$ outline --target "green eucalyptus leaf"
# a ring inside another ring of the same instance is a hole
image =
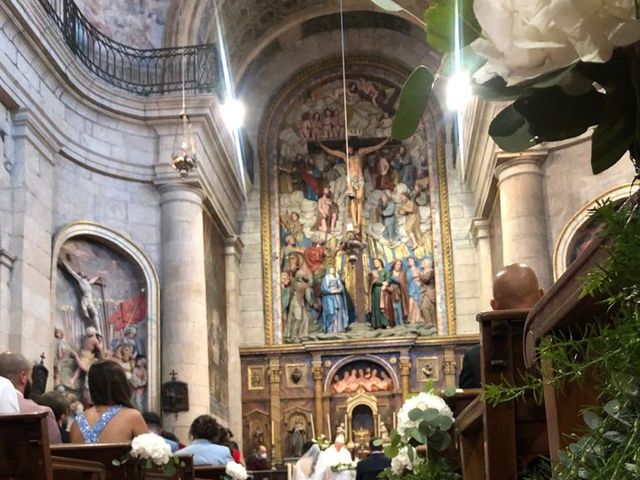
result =
[[[429,409],[424,410],[423,417],[425,420],[431,423],[437,418],[440,414],[438,410],[433,408],[427,408]]]
[[[530,132],[530,126],[526,118],[521,114],[511,105],[502,110],[493,120],[489,128],[489,134],[501,149],[508,152],[521,152],[541,142]]]
[[[448,416],[444,415],[439,415],[434,421],[433,423],[444,431],[448,431],[453,425],[454,422],[452,418]]]
[[[424,444],[426,441],[426,436],[416,428],[412,428],[408,429],[407,433],[409,437],[414,439],[417,443]]]
[[[448,398],[453,397],[456,393],[456,387],[454,386],[447,386],[443,391],[444,396]]]
[[[591,430],[596,430],[600,427],[601,423],[601,419],[596,413],[591,410],[586,410],[583,414],[583,418],[586,426]]]
[[[392,458],[398,455],[399,449],[397,446],[392,445],[387,447],[384,449],[386,457]]]
[[[121,466],[122,464],[123,463],[119,460],[115,459],[112,460],[112,465],[116,466],[117,467]]]
[[[416,408],[409,411],[408,416],[410,420],[415,422],[422,418],[424,412],[422,409]]]
[[[466,46],[481,35],[482,29],[477,20],[473,8],[473,0],[435,0],[432,6],[425,11],[424,19],[426,24],[427,42],[434,48],[444,53],[453,51],[455,47],[454,26],[456,20],[460,21],[461,35],[461,46]],[[458,18],[456,18],[456,1],[458,4]]]
[[[400,442],[401,441],[401,437],[397,430],[393,430],[390,435],[391,443],[393,446],[397,446]]]
[[[165,466],[163,470],[163,474],[168,477],[172,477],[175,475],[176,471],[176,467],[174,463],[173,462],[169,462]]]
[[[382,9],[386,11],[392,12],[396,12],[404,10],[402,6],[391,0],[371,0],[375,5]]]
[[[410,75],[403,86],[400,95],[398,109],[396,114],[393,119],[391,136],[398,140],[404,140],[412,136],[415,132],[424,114],[431,91],[433,83],[433,76],[430,70],[425,66],[418,66]]]
[[[418,426],[418,430],[428,437],[434,433],[435,429],[433,425],[429,422],[425,420],[422,420]]]
[[[608,431],[603,434],[603,435],[606,439],[612,442],[620,444],[625,444],[627,440],[627,435],[621,433],[616,431]]]

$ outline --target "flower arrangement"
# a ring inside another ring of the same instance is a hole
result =
[[[181,465],[179,457],[172,455],[170,447],[163,438],[156,434],[149,433],[136,436],[132,442],[130,451],[122,460],[113,460],[114,466],[120,466],[129,461],[133,461],[137,463],[140,478],[144,478],[145,471],[154,469],[161,470],[164,475],[168,477],[175,475],[176,471],[176,467]]]
[[[454,422],[453,413],[441,396],[437,394],[433,387],[433,383],[429,382],[425,387],[425,391],[406,400],[398,413],[398,420],[397,429],[391,432],[391,444],[385,448],[385,453],[392,458],[391,467],[385,470],[382,476],[388,480],[406,480],[455,479],[456,475],[440,454],[451,445],[451,436],[449,432]],[[451,397],[456,389],[447,389],[444,394]]]
[[[345,463],[339,463],[331,466],[331,471],[337,473],[356,470],[357,464],[356,462],[349,462]]]
[[[429,45],[446,54],[438,72],[432,73],[427,66],[418,66],[405,83],[400,98],[398,110],[392,125],[392,137],[402,140],[413,135],[424,113],[435,78],[452,74],[472,77],[473,92],[486,99],[512,102],[492,120],[488,133],[503,151],[521,152],[538,144],[577,137],[593,126],[591,161],[593,173],[599,173],[614,165],[628,151],[638,173],[640,166],[640,0],[532,0],[515,2],[508,0],[435,0],[425,12],[423,23]],[[407,11],[393,0],[371,0],[387,11]]]
[[[243,465],[235,462],[231,461],[226,464],[225,475],[232,480],[247,480],[249,477],[247,471]]]

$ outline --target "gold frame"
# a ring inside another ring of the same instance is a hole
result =
[[[274,345],[273,288],[273,270],[272,265],[273,257],[271,233],[271,217],[270,198],[271,188],[269,180],[267,141],[267,130],[271,124],[281,102],[303,81],[313,77],[314,73],[327,69],[332,65],[340,63],[340,59],[336,57],[307,68],[293,78],[286,87],[282,88],[270,99],[268,108],[262,118],[258,129],[259,135],[260,195],[263,285],[263,300],[265,345]],[[436,137],[436,155],[440,212],[441,238],[447,323],[448,336],[456,336],[455,331],[456,326],[452,250],[446,169],[446,156],[445,151],[446,135],[442,127],[438,122],[434,122]],[[385,60],[359,56],[348,57],[349,64],[375,65],[406,77],[411,73],[403,67]],[[429,102],[429,114],[437,119],[441,113],[437,105]]]
[[[285,365],[285,379],[287,388],[306,388],[309,386],[306,381],[308,374],[308,365],[303,363],[294,363]],[[293,383],[290,377],[292,372],[297,368],[301,371],[302,375],[301,381],[297,384]]]
[[[248,366],[247,369],[247,389],[250,391],[255,391],[264,390],[266,387],[266,383],[265,366]],[[253,377],[253,373],[258,370],[260,375],[261,381],[261,385],[256,385],[252,383]]]

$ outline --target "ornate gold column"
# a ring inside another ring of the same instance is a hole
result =
[[[450,345],[445,347],[444,352],[444,363],[443,370],[444,372],[445,386],[451,386],[455,387],[457,384],[456,374],[457,372],[457,363],[454,347]]]
[[[280,361],[279,357],[273,357],[269,359],[268,375],[270,386],[270,393],[271,441],[272,465],[280,463],[282,456],[281,425],[282,423],[282,418],[280,396],[280,390],[281,376]]]
[[[404,356],[400,358],[401,387],[402,393],[403,401],[407,399],[410,393],[410,384],[411,362],[409,356]]]
[[[323,434],[324,417],[322,401],[323,402],[322,396],[323,392],[322,386],[323,372],[322,363],[320,359],[313,359],[312,366],[312,372],[314,384],[314,405],[315,409],[314,416],[315,431],[318,438]]]

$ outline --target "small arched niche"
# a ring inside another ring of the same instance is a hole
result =
[[[57,234],[54,244],[51,278],[55,344],[54,359],[54,387],[86,404],[89,400],[86,373],[91,365],[101,359],[112,359],[122,366],[132,387],[132,404],[140,410],[159,410],[158,394],[160,373],[159,354],[159,287],[157,275],[151,262],[139,246],[118,232],[91,222],[77,222],[66,226]]]
[[[358,393],[394,392],[399,387],[397,376],[394,370],[382,359],[373,355],[365,355],[356,357],[348,357],[335,364],[327,376],[327,380],[325,386],[325,391],[329,391],[332,395],[341,395],[339,394],[352,395]]]

